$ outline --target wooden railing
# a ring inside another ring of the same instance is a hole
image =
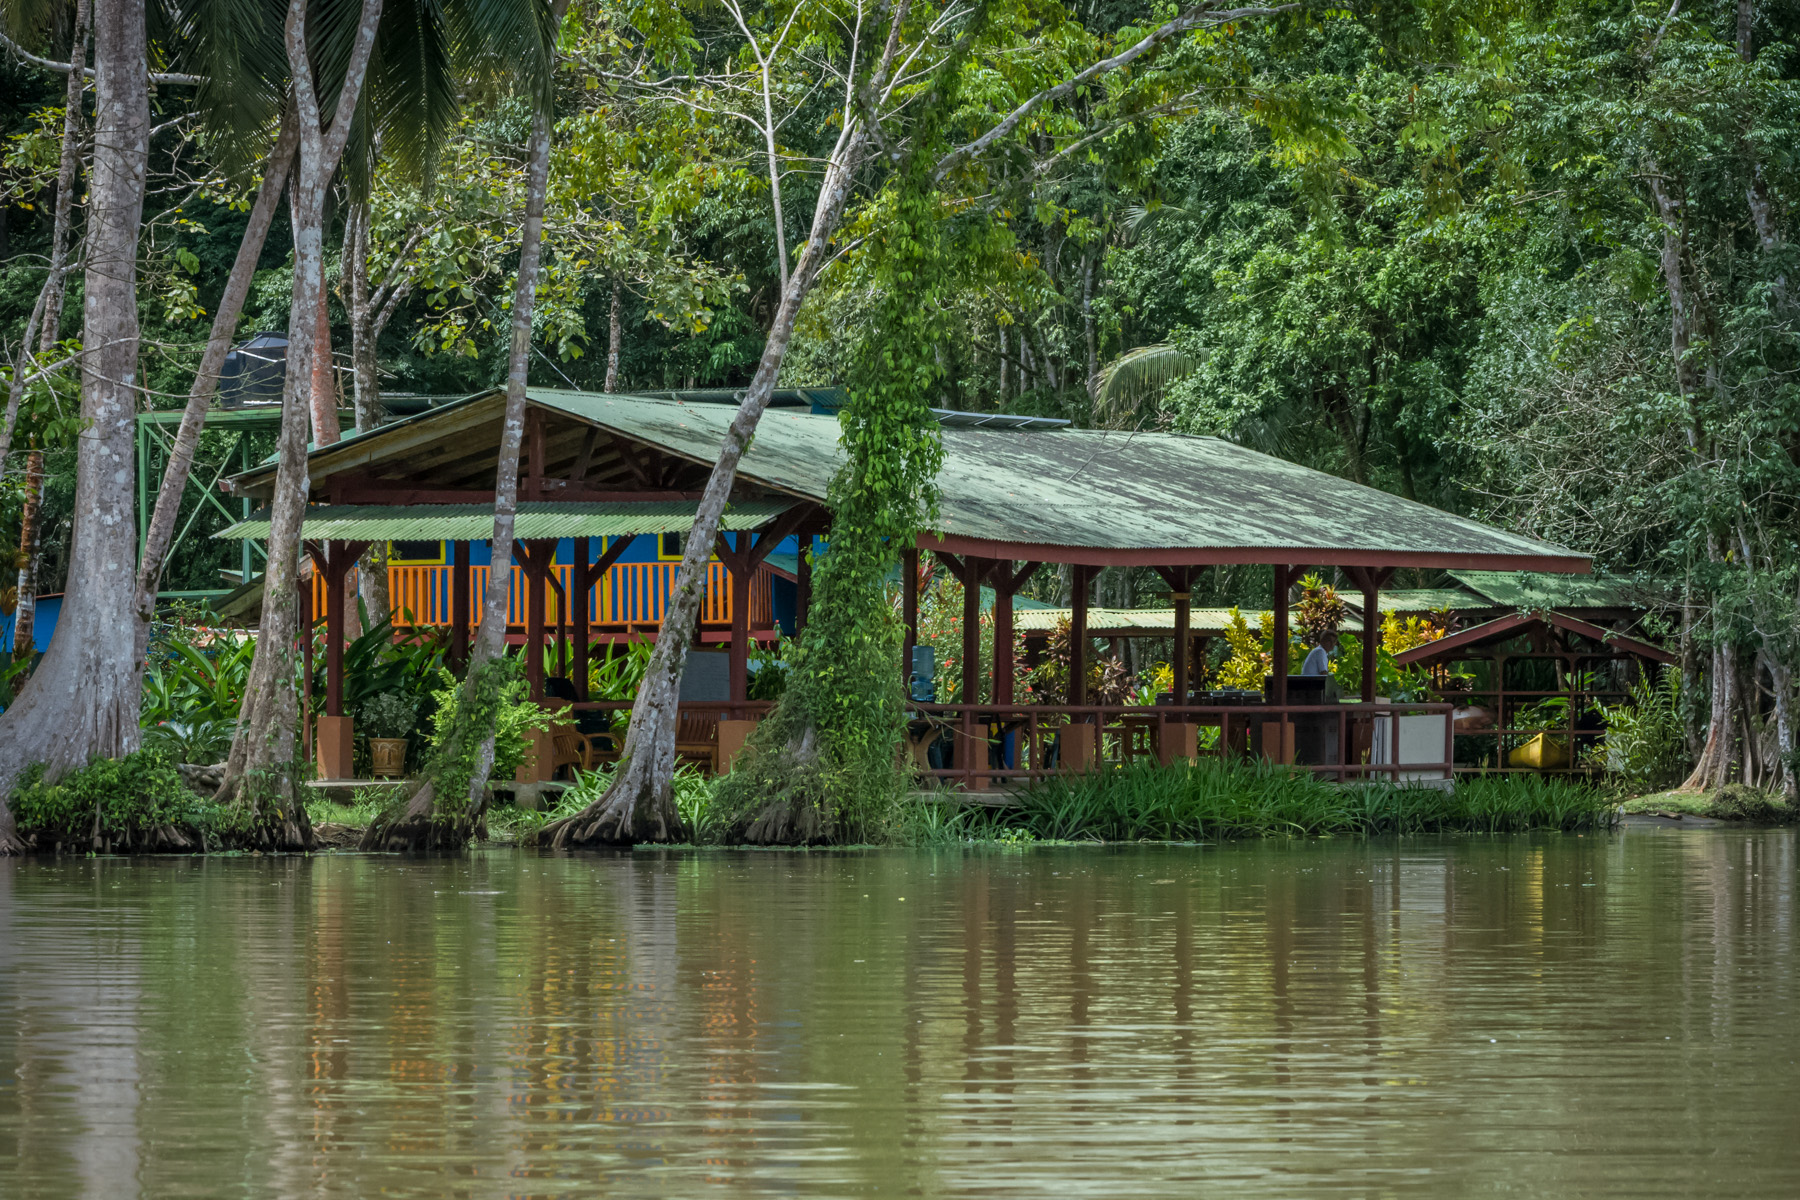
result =
[[[589,625],[647,628],[659,625],[681,566],[677,562],[617,563],[593,586],[586,597]],[[395,627],[448,626],[452,622],[454,566],[389,566],[388,572],[389,602]],[[702,624],[728,624],[733,616],[730,576],[723,562],[709,564],[701,612]],[[759,570],[751,579],[751,628],[769,628],[774,626],[768,572]],[[521,625],[526,621],[529,581],[520,567],[514,564],[509,572],[508,624]],[[488,565],[471,566],[470,624],[479,624],[490,575]],[[554,629],[561,620],[559,597],[553,588],[545,599],[545,626]],[[324,613],[325,587],[323,576],[315,574],[311,588],[314,615]],[[572,564],[559,564],[554,568],[565,593],[572,585]]]
[[[975,792],[1062,772],[1124,766],[1142,757],[1167,764],[1188,757],[1259,757],[1342,782],[1387,780],[1406,784],[1452,777],[1452,705],[1432,703],[1323,705],[1171,706],[1024,706],[909,704],[908,740],[919,775]],[[940,764],[931,762],[933,744]]]

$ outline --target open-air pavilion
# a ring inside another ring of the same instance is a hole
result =
[[[982,697],[978,649],[980,588],[993,589],[994,683],[985,700],[966,704],[913,703],[915,723],[949,733],[950,762],[921,770],[974,790],[1052,770],[1080,769],[1135,746],[1167,762],[1200,753],[1200,727],[1218,727],[1217,751],[1253,750],[1345,779],[1449,772],[1449,705],[1387,705],[1376,702],[1372,662],[1357,702],[1334,705],[1291,693],[1287,675],[1272,676],[1261,704],[1230,709],[1181,703],[1134,710],[1089,704],[1084,685],[1090,636],[1087,583],[1105,566],[1154,567],[1171,586],[1174,698],[1187,699],[1193,674],[1191,589],[1199,571],[1223,563],[1273,566],[1274,661],[1287,661],[1289,589],[1308,568],[1337,567],[1361,592],[1368,612],[1396,567],[1582,573],[1590,566],[1582,556],[1208,437],[1084,430],[1043,419],[943,413],[938,517],[904,554],[902,600],[909,652],[917,631],[919,555],[932,555],[965,586],[963,697]],[[619,557],[642,536],[686,529],[734,410],[713,398],[643,397],[532,389],[529,394],[516,562],[525,581],[520,639],[532,665],[555,630],[573,639],[575,708],[621,708],[582,695],[588,644],[611,636],[604,604]],[[504,396],[492,392],[446,405],[308,454],[312,506],[302,534],[324,580],[329,685],[319,739],[323,775],[348,762],[349,718],[341,709],[342,576],[367,543],[402,521],[410,539],[441,537],[449,546],[447,619],[456,651],[479,616],[486,571],[477,572],[470,550],[487,535]],[[707,581],[711,614],[727,618],[725,692],[683,705],[698,726],[711,721],[715,765],[722,769],[765,706],[747,698],[753,589],[771,551],[795,546],[794,622],[804,624],[809,597],[807,548],[829,534],[828,485],[843,460],[836,417],[801,398],[768,411],[741,462],[718,554],[722,578]],[[1075,579],[1069,693],[1062,705],[1019,706],[1012,692],[1013,599],[1042,563],[1068,564]],[[274,489],[274,463],[233,477],[233,493],[266,502]],[[1329,753],[1308,762],[1304,727],[1330,725]],[[1401,718],[1427,718],[1431,746],[1403,733]],[[559,539],[574,547],[566,573],[554,561]],[[266,531],[254,518],[226,532],[239,537]],[[711,605],[711,590],[725,590],[729,604]]]

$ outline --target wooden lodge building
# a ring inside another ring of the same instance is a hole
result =
[[[1079,598],[1072,612],[1071,693],[1063,704],[1018,706],[1012,693],[1013,599],[1040,563],[1069,564],[1081,599],[1093,574],[1106,566],[1152,566],[1172,587],[1169,635],[1177,647],[1192,646],[1189,589],[1199,569],[1231,562],[1274,566],[1275,661],[1285,661],[1290,584],[1309,568],[1338,567],[1356,584],[1369,611],[1395,568],[1587,573],[1587,557],[1208,437],[1088,430],[1041,418],[943,412],[939,510],[934,526],[905,551],[903,603],[909,650],[917,632],[917,556],[933,555],[966,586],[962,696],[981,696],[978,610],[983,586],[993,592],[995,692],[984,704],[912,703],[910,714],[920,772],[973,789],[1143,753],[1171,762],[1210,746],[1300,763],[1338,779],[1446,777],[1451,762],[1449,704],[1377,704],[1371,668],[1358,701],[1332,704],[1279,674],[1254,703],[1100,707],[1084,694],[1090,615]],[[590,648],[651,634],[676,573],[680,544],[735,409],[730,393],[612,395],[530,389],[510,587],[511,639],[525,648],[534,697],[546,697],[542,647],[554,637],[567,640],[576,711],[624,707],[585,696]],[[449,625],[453,661],[465,654],[493,568],[486,551],[504,395],[473,395],[308,453],[311,498],[302,536],[318,568],[314,594],[327,622],[327,697],[317,740],[322,777],[346,776],[353,728],[342,701],[343,575],[372,540],[388,540],[400,552],[390,573],[390,596],[399,620]],[[721,671],[700,660],[683,692],[683,743],[722,770],[766,705],[747,698],[751,642],[806,622],[810,547],[829,535],[828,485],[843,461],[836,416],[818,394],[785,391],[765,415],[741,463],[702,609],[701,646],[723,647]],[[271,498],[277,468],[271,461],[231,478],[227,490],[257,503]],[[1173,697],[1189,699],[1190,654],[1175,653]],[[267,517],[254,514],[219,536],[266,537]],[[554,765],[541,754],[534,770],[545,779]]]

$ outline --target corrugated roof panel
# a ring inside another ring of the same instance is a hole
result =
[[[349,505],[309,507],[302,532],[308,539],[353,541],[418,540],[480,541],[491,538],[494,512],[491,505],[377,506]],[[521,540],[572,537],[613,537],[687,531],[694,521],[696,504],[685,502],[633,502],[587,503],[528,502],[519,504],[514,537]],[[782,500],[733,504],[726,512],[722,528],[733,532],[759,529],[792,505]],[[265,509],[213,536],[232,539],[267,538],[271,522]]]
[[[1644,607],[1645,598],[1635,595],[1629,584],[1621,580],[1590,576],[1572,577],[1536,572],[1455,570],[1448,573],[1453,578],[1500,607],[1513,609],[1566,608],[1623,608]]]
[[[937,481],[940,494],[938,532],[998,542],[1118,550],[1324,550],[1581,560],[1581,555],[1213,438],[1066,428],[1032,431],[942,428],[945,459]],[[734,411],[720,406],[671,403],[617,395],[532,389],[532,401],[701,462],[712,463]],[[763,418],[739,468],[746,478],[822,501],[842,457],[837,419],[793,410],[770,410]]]
[[[1510,565],[1524,561],[1581,570],[1585,556],[1212,438],[1067,428],[1023,431],[974,428],[941,428],[944,453],[936,533],[1011,546],[1023,558],[1036,547],[1066,550],[1065,561],[1096,552],[1133,553],[1148,561],[1195,561],[1214,554],[1227,561],[1331,563],[1354,556],[1379,563],[1426,559],[1445,565]],[[532,388],[530,402],[710,467],[736,409],[730,405]],[[837,417],[797,408],[775,408],[764,414],[739,466],[744,482],[822,502],[843,459]],[[314,479],[334,471],[360,469],[418,443],[427,422],[442,422],[446,430],[472,428],[498,411],[498,396],[459,401],[313,455]],[[241,476],[247,486],[266,487],[271,468]]]
[[[1426,588],[1422,589],[1399,589],[1379,592],[1378,603],[1381,612],[1416,612],[1474,610],[1492,609],[1493,602],[1481,596],[1457,589]],[[1345,598],[1354,603],[1360,603],[1360,594],[1353,591],[1345,591]]]

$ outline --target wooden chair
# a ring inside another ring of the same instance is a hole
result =
[[[621,750],[619,739],[612,733],[582,734],[571,714],[554,717],[549,729],[553,750],[552,775],[566,765],[585,771],[593,770],[601,764],[618,762]],[[554,706],[566,710],[566,703]]]
[[[701,763],[709,773],[717,773],[718,716],[714,714],[690,714],[684,713],[679,715],[676,739],[676,750],[677,758]]]

